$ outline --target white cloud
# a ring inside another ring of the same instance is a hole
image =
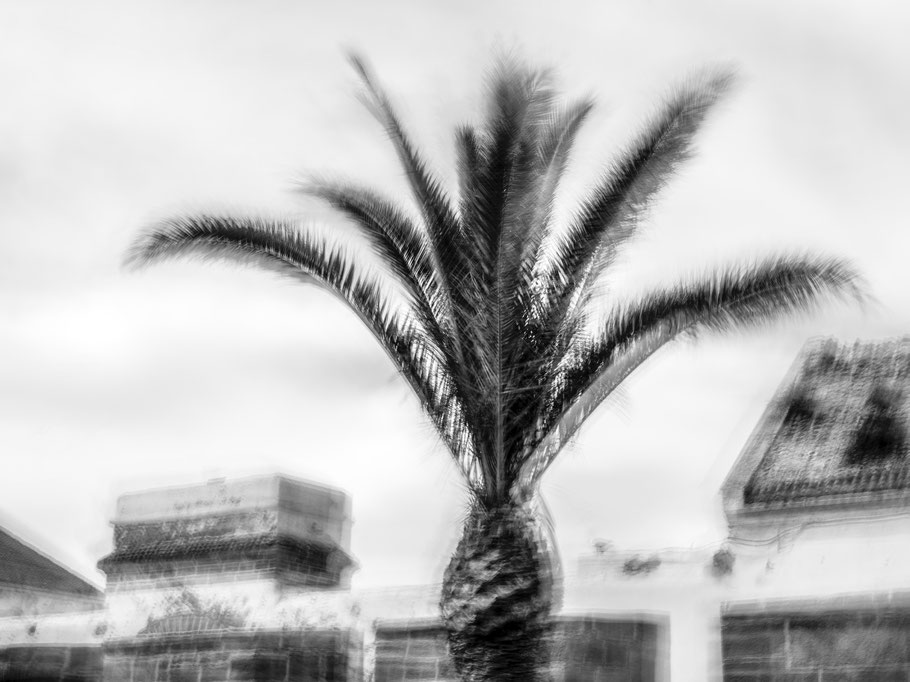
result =
[[[342,49],[354,46],[370,57],[429,154],[451,178],[451,128],[479,111],[480,76],[497,47],[517,45],[540,63],[555,63],[572,94],[594,91],[603,103],[584,139],[574,182],[589,178],[668,82],[700,64],[733,60],[744,74],[740,88],[720,110],[702,140],[700,157],[666,195],[643,242],[628,257],[648,277],[661,277],[737,254],[793,247],[823,248],[855,258],[881,300],[881,311],[865,318],[840,311],[748,341],[710,342],[701,350],[668,353],[631,385],[621,414],[601,413],[547,480],[567,563],[595,537],[611,536],[631,545],[701,543],[718,531],[710,496],[751,427],[743,415],[755,415],[806,335],[823,332],[868,336],[909,331],[902,180],[909,139],[905,127],[910,61],[902,32],[907,10],[893,3],[753,3],[573,2],[556,9],[543,3],[399,3],[79,3],[8,3],[0,7],[0,92],[0,231],[0,448],[16,464],[0,480],[3,508],[57,543],[86,571],[104,550],[114,497],[129,489],[277,469],[339,485],[353,493],[356,521],[354,543],[363,582],[426,581],[437,577],[464,501],[453,470],[392,367],[353,318],[327,297],[258,274],[180,264],[133,277],[119,272],[121,253],[137,230],[153,217],[197,206],[265,207],[282,213],[298,206],[285,191],[293,174],[306,169],[338,171],[396,193],[405,186],[379,128],[356,104]]]

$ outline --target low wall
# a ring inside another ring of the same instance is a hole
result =
[[[218,632],[162,633],[109,641],[104,644],[103,682],[220,682],[224,681],[263,682],[287,682],[301,680],[312,682],[340,682],[356,678],[357,666],[351,651],[351,638],[346,631],[309,631],[303,632],[255,631]]]
[[[599,682],[605,680],[616,682],[653,682],[657,679],[658,625],[652,622],[620,621],[591,618],[560,618],[557,624],[552,668],[552,682]],[[384,625],[376,631],[375,682],[456,682],[457,678],[448,660],[445,632],[439,624],[425,623],[413,625]]]
[[[101,679],[102,671],[102,652],[100,646],[69,646],[19,645],[0,648],[0,680],[31,682],[95,682]]]
[[[862,611],[726,616],[723,621],[724,680],[809,679],[819,682],[833,682],[843,680],[910,680],[910,611],[868,610]]]

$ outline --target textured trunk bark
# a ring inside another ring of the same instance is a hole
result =
[[[449,649],[456,672],[466,682],[497,680],[534,682],[549,679],[549,654],[551,635],[551,612],[554,606],[555,557],[551,556],[540,522],[528,507],[509,504],[492,509],[473,508],[466,524],[463,536],[445,572],[442,592],[441,611],[448,633]]]

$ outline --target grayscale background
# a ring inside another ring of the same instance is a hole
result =
[[[511,51],[556,69],[566,95],[596,94],[601,105],[582,134],[564,197],[584,188],[670,84],[703,66],[733,64],[741,77],[699,139],[699,155],[669,187],[615,285],[625,291],[732,258],[807,249],[849,257],[866,277],[878,303],[865,313],[845,308],[762,332],[665,350],[630,382],[621,399],[603,407],[544,480],[564,562],[590,551],[595,538],[636,550],[711,545],[725,538],[718,489],[762,410],[807,336],[823,334],[869,339],[910,333],[907,206],[910,91],[910,9],[902,2],[828,0],[476,2],[2,2],[0,12],[0,524],[47,549],[97,583],[96,560],[109,550],[114,500],[125,491],[278,471],[344,488],[354,499],[355,586],[435,583],[457,538],[466,492],[403,381],[356,318],[329,296],[253,270],[181,262],[130,275],[119,268],[126,245],[148,221],[186,209],[233,209],[289,214],[305,208],[288,191],[295,176],[311,170],[339,173],[403,196],[406,187],[381,128],[359,104],[345,51],[354,48],[369,59],[412,132],[444,178],[453,178],[452,132],[457,123],[478,118],[484,73],[499,51]]]

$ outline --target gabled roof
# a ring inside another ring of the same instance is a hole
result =
[[[0,587],[9,586],[16,588],[33,589],[91,597],[100,597],[102,593],[95,586],[2,528],[0,528]]]
[[[910,406],[910,337],[880,342],[842,344],[833,339],[815,340],[806,345],[760,421],[725,486],[728,512],[732,506],[742,510],[843,503],[859,500],[901,498],[910,490],[910,421],[907,417]]]

